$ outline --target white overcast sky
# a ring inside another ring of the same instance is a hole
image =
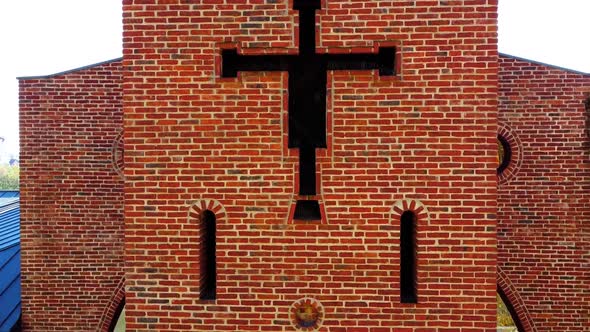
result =
[[[120,57],[122,28],[121,17],[121,0],[5,0],[0,11],[0,43],[3,47],[0,56],[0,136],[7,140],[0,144],[0,161],[7,154],[17,155],[18,151],[18,101],[17,76],[46,75]],[[500,0],[499,19],[499,48],[500,52],[590,73],[590,27],[590,0]]]

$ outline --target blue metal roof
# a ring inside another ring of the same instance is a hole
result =
[[[20,216],[19,197],[18,192],[11,192],[14,196],[0,198],[0,309],[0,331],[10,331],[19,320],[21,313],[20,254]],[[0,192],[1,194],[6,192]]]
[[[20,217],[19,198],[13,198],[0,202],[0,251],[20,243]]]
[[[0,198],[9,198],[20,197],[20,195],[19,191],[6,190],[4,191],[0,191]]]

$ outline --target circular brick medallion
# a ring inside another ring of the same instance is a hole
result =
[[[504,184],[514,177],[520,168],[522,161],[522,152],[521,141],[514,131],[507,125],[501,122],[499,125],[497,137],[498,153],[498,164],[497,168],[498,182],[500,184]]]
[[[303,298],[293,303],[291,307],[291,320],[296,329],[303,331],[315,331],[319,329],[323,321],[324,315],[323,307],[320,302],[312,298]]]
[[[111,153],[112,153],[111,159],[113,167],[116,173],[122,178],[124,178],[124,144],[123,131],[121,130],[116,137],[113,142],[112,149]]]
[[[503,136],[497,136],[498,161],[498,165],[497,170],[498,174],[502,173],[508,166],[512,157],[512,151],[510,145],[507,141]]]

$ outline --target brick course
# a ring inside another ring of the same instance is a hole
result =
[[[590,140],[588,134],[589,115],[584,106],[584,101],[590,93],[590,76],[503,55],[500,59],[499,84],[499,119],[510,127],[520,140],[521,158],[518,172],[508,181],[498,186],[498,264],[512,283],[522,299],[538,331],[583,331],[590,326],[590,287],[588,282],[590,195],[588,159],[590,155]]]
[[[123,275],[123,180],[115,171],[111,159],[114,140],[122,126],[122,68],[120,60],[80,70],[46,77],[20,79],[20,98],[21,236],[23,328],[28,331],[95,331],[102,315]]]

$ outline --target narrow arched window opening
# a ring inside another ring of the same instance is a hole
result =
[[[202,213],[200,229],[201,233],[200,260],[200,299],[205,300],[209,300],[216,299],[216,216],[212,211],[207,210]]]
[[[406,211],[401,215],[400,244],[400,299],[402,303],[417,303],[417,288],[416,284],[417,270],[416,254],[417,250],[416,241],[416,215],[411,211]]]

